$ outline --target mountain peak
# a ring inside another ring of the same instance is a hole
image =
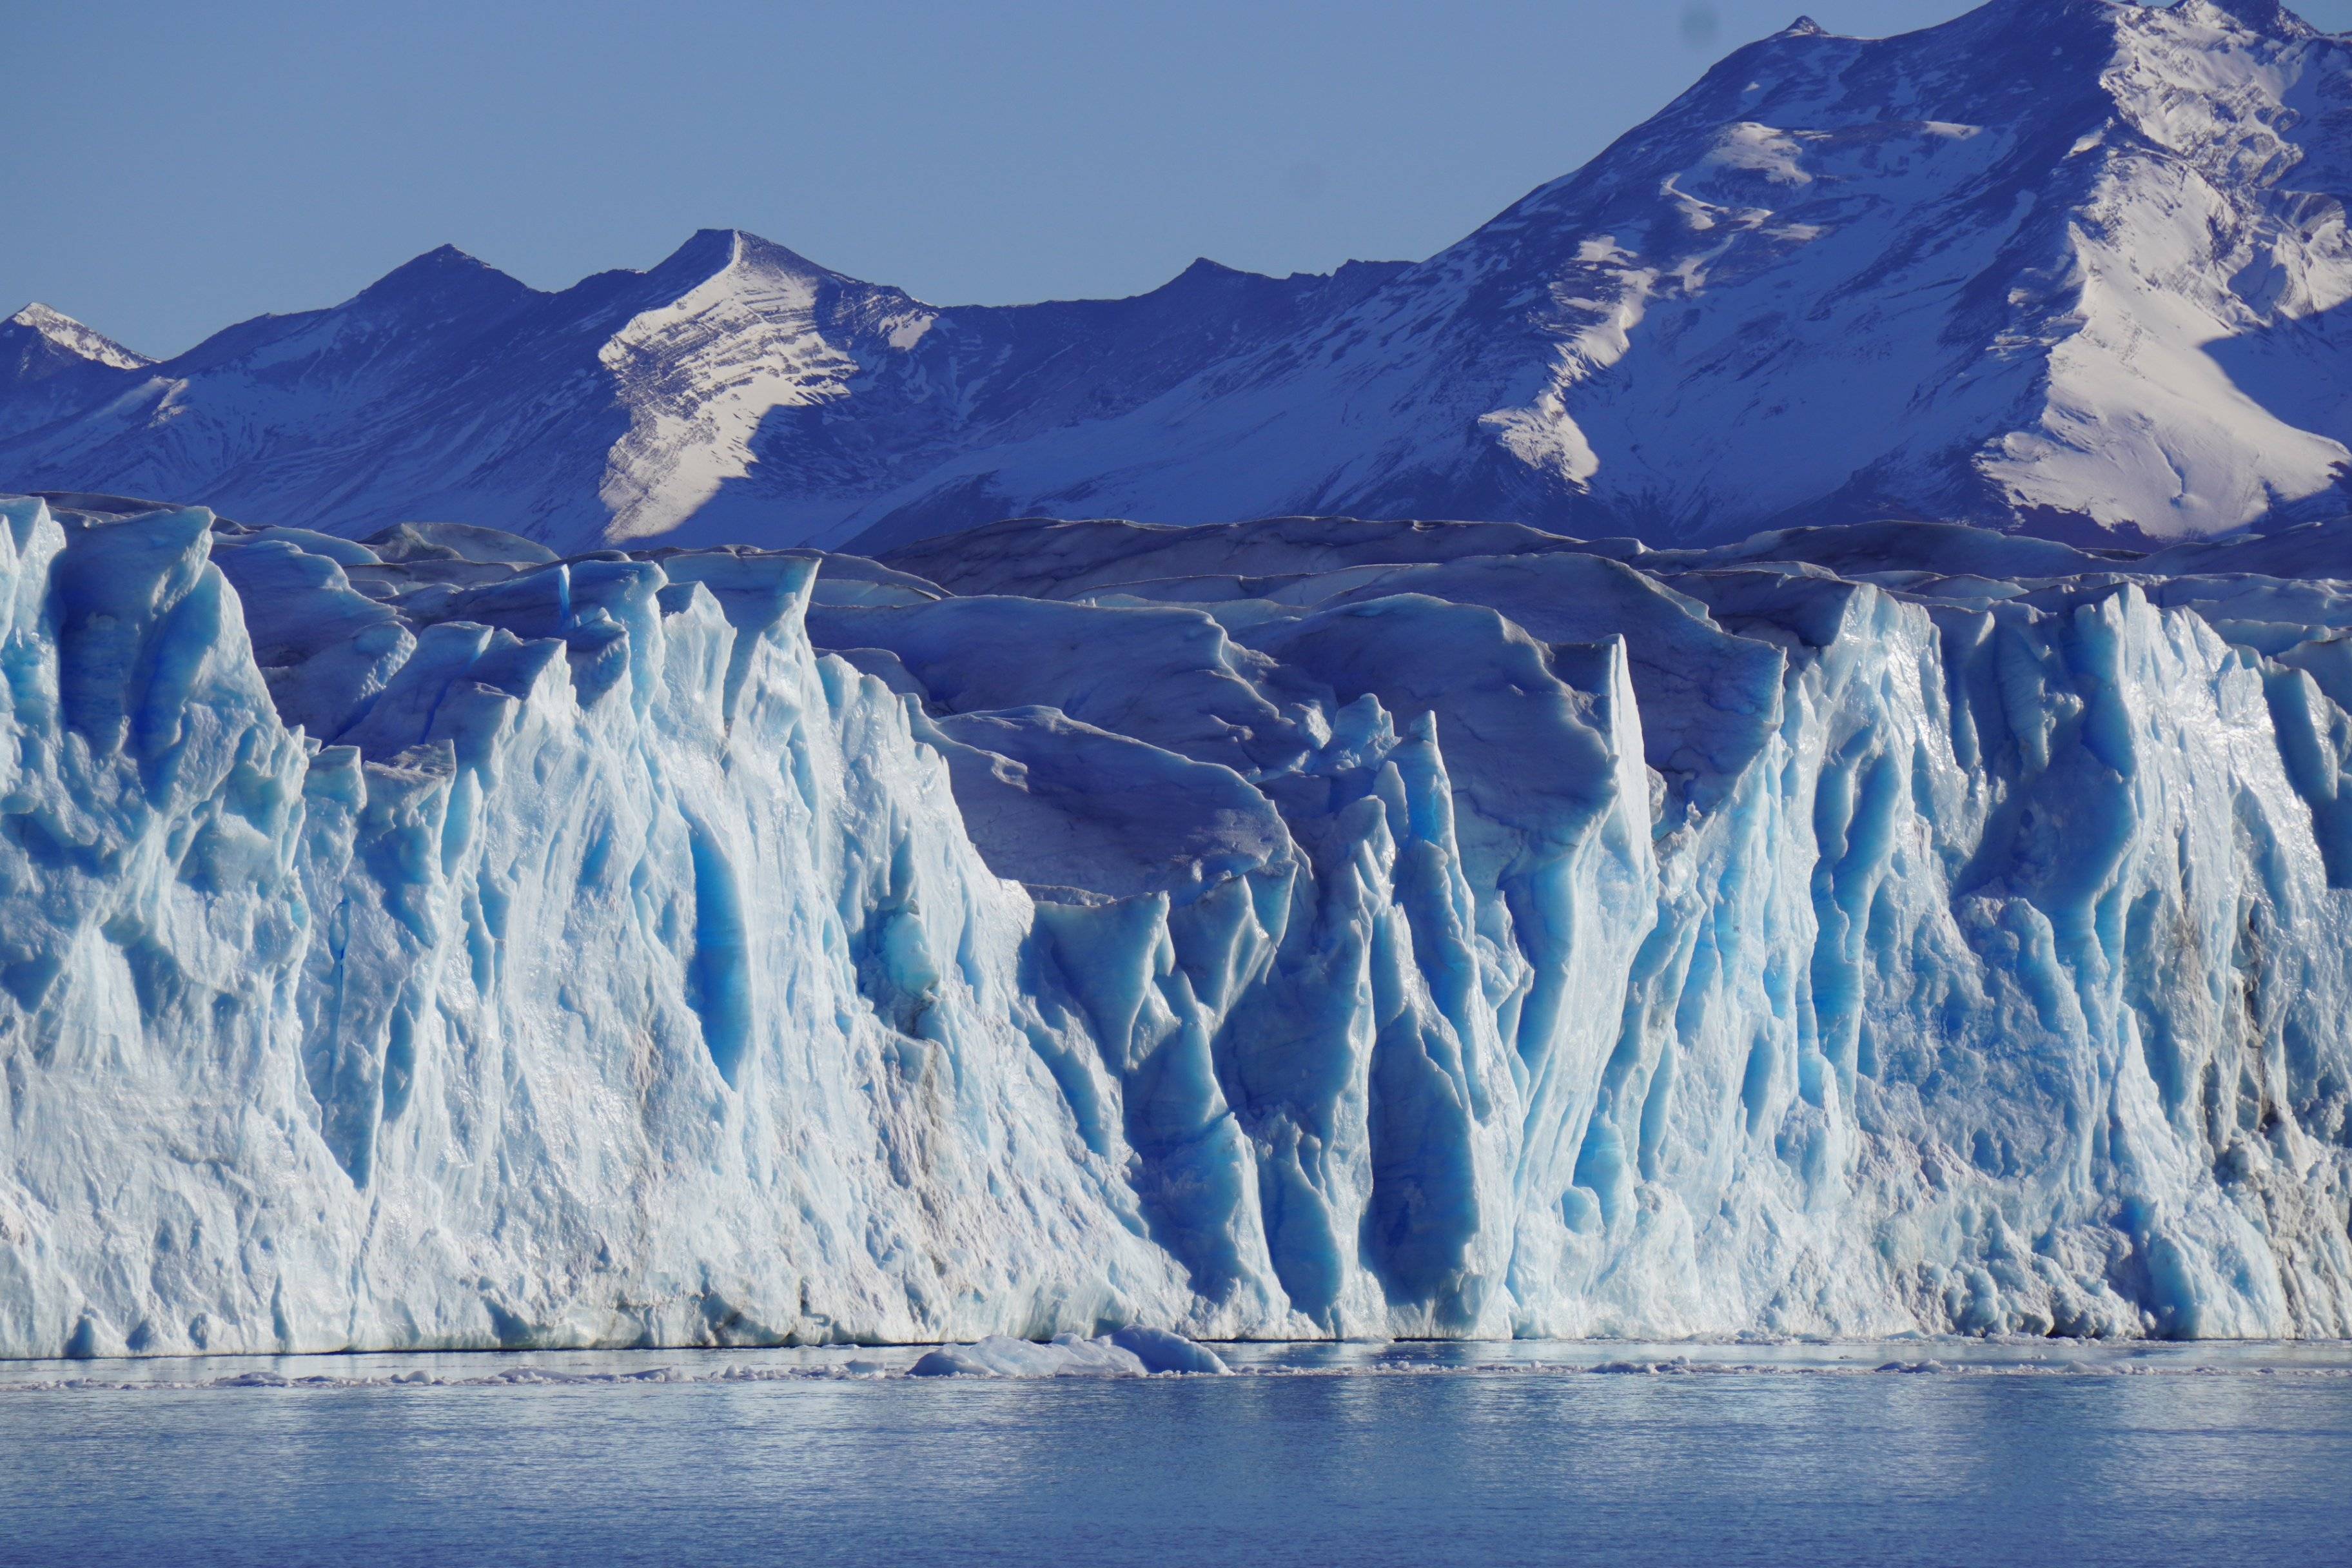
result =
[[[740,266],[751,266],[803,276],[833,276],[830,270],[782,245],[745,230],[734,229],[726,231],[734,240],[734,262]]]
[[[2318,31],[2280,0],[2184,0],[2179,9],[2191,14],[2200,10],[2222,15],[2259,35],[2284,39],[2297,39],[2315,37]]]
[[[653,270],[689,265],[715,271],[732,263],[740,252],[745,236],[743,231],[730,227],[705,227],[696,231],[676,250]]]
[[[496,269],[453,245],[446,243],[413,258],[386,275],[386,280],[396,278],[495,273]]]
[[[445,244],[409,260],[364,289],[352,303],[446,304],[459,301],[510,303],[532,292],[528,286],[451,245]]]
[[[815,279],[839,276],[782,245],[740,228],[717,227],[699,229],[674,252],[643,274],[665,296],[680,295],[731,269],[747,269],[774,276]]]
[[[1782,37],[1809,37],[1826,36],[1826,30],[1809,16],[1801,15],[1782,32]]]
[[[155,362],[129,350],[74,319],[36,300],[0,322],[0,330],[17,329],[12,335],[36,337],[53,355],[62,355],[117,369],[138,369]]]
[[[1202,257],[1194,259],[1172,282],[1177,283],[1198,283],[1250,278],[1258,276]]]
[[[78,328],[79,323],[38,301],[31,301],[6,320],[5,325],[25,327],[46,333],[56,323]]]

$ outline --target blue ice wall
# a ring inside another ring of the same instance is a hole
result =
[[[2352,1331],[2347,912],[2346,604],[2325,539],[2185,563],[2085,556],[1946,529],[1804,530],[1710,553],[1518,538],[1305,520],[1213,531],[1037,523],[960,563],[732,551],[551,560],[488,530],[410,525],[364,546],[180,510],[71,510],[26,499],[0,509],[0,1352],[914,1339],[1152,1325],[1202,1334],[1885,1333],[2330,1334]]]

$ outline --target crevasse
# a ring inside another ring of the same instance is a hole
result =
[[[0,1352],[9,1354],[1033,1336],[1140,1323],[1203,1336],[1966,1331],[2211,1335],[2352,1332],[2347,918],[2352,680],[2337,585],[2269,559],[2125,560],[1955,529],[1821,530],[1679,553],[1490,528],[1300,520],[1223,529],[1016,524],[896,561],[730,551],[553,557],[490,530],[410,524],[364,543],[80,498],[0,501]]]

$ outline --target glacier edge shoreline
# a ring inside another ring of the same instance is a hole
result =
[[[715,550],[554,559],[480,531],[406,530],[368,545],[171,509],[117,515],[5,501],[6,750],[0,759],[0,1354],[945,1340],[1147,1324],[1208,1338],[2011,1331],[2224,1337],[2351,1333],[2347,1035],[2344,607],[2327,580],[2051,557],[1942,573],[1297,521],[1229,532],[1034,525],[1050,571],[962,586],[849,559]]]

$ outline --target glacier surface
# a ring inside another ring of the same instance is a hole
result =
[[[1703,552],[1515,528],[1305,518],[1210,528],[1022,521],[872,559],[733,549],[571,556],[486,528],[404,524],[364,542],[101,497],[0,500],[0,1353],[21,1356],[404,1348],[1038,1339],[1148,1327],[1199,1337],[1990,1333],[2205,1336],[2352,1334],[2352,718],[2345,523],[2140,556],[1925,523],[1790,530]]]

